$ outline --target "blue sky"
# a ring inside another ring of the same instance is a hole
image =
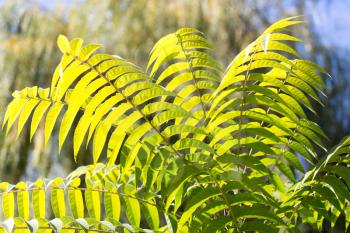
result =
[[[320,40],[322,44],[328,47],[346,48],[349,49],[350,47],[350,0],[322,0],[317,3],[314,1],[307,1],[307,6],[309,10],[311,18],[316,30],[319,34]]]
[[[321,0],[315,1],[309,0],[305,0],[306,6],[312,21],[315,27],[315,31],[319,34],[320,38],[320,42],[324,45],[328,47],[333,47],[350,49],[350,45],[349,41],[350,35],[350,0]],[[42,5],[49,8],[57,4],[70,4],[75,0],[36,0]],[[293,0],[289,3],[293,4]]]
[[[349,41],[350,35],[350,0],[304,0],[307,8],[308,16],[315,28],[314,29],[319,35],[319,40],[324,46],[329,47],[335,47],[341,49],[350,49],[350,45]],[[78,0],[27,0],[33,2],[33,3],[37,2],[44,7],[50,8],[58,4],[70,4]],[[291,6],[296,1],[292,0],[286,0],[287,5]],[[0,0],[0,4],[5,1],[6,0]]]

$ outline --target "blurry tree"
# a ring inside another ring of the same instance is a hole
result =
[[[329,140],[326,143],[328,149],[344,136],[350,133],[350,94],[350,79],[348,73],[349,73],[350,61],[347,57],[348,51],[336,46],[331,46],[323,44],[322,39],[322,34],[316,30],[315,22],[312,19],[312,7],[316,8],[317,4],[324,4],[329,7],[336,0],[330,0],[326,1],[322,0],[318,0],[312,1],[311,8],[307,1],[301,0],[296,0],[295,8],[298,14],[304,14],[308,21],[307,27],[303,32],[306,41],[307,41],[305,54],[310,59],[321,65],[330,73],[333,78],[325,80],[329,89],[327,93],[328,97],[324,100],[326,108],[317,107],[318,117],[316,120],[322,128],[326,131],[329,136]],[[334,27],[334,33],[336,33],[336,29]]]
[[[169,1],[153,0],[141,0],[137,1],[123,0],[108,0],[104,1],[88,0],[77,2],[72,2],[69,6],[57,5],[46,8],[35,2],[22,0],[6,1],[0,8],[0,45],[1,77],[0,81],[1,89],[1,106],[6,105],[11,94],[10,90],[20,89],[33,82],[45,87],[55,65],[58,61],[58,56],[52,49],[58,34],[63,33],[71,37],[83,37],[104,44],[105,52],[117,51],[119,55],[144,66],[148,58],[150,49],[157,39],[181,27],[187,26],[197,28],[205,32],[213,43],[221,45],[218,49],[219,59],[226,65],[229,59],[255,38],[261,26],[265,26],[269,23],[260,5],[252,5],[248,8],[245,0],[232,1],[228,0],[187,1],[181,0]],[[34,147],[27,144],[28,132],[18,142],[14,143],[15,135],[5,138],[1,134],[0,179],[15,182],[23,176],[32,180],[40,176],[56,175],[88,161],[80,161],[74,165],[70,158],[59,158],[61,165],[67,169],[51,168],[52,160],[58,158],[54,155],[57,145],[53,144],[44,148],[41,132],[34,139]],[[39,69],[38,63],[46,69]],[[79,156],[86,159],[90,156]],[[66,146],[66,150],[72,147]],[[1,113],[5,112],[2,107]]]
[[[1,6],[0,11],[0,36],[1,40],[0,45],[0,67],[1,75],[0,84],[1,92],[0,96],[1,106],[3,106],[10,100],[11,90],[24,86],[34,81],[42,85],[46,85],[57,61],[58,57],[53,50],[56,36],[58,32],[62,31],[64,25],[60,19],[54,17],[44,10],[25,1],[8,1]],[[35,141],[32,149],[28,142],[28,132],[22,137],[18,143],[14,143],[15,135],[11,135],[5,139],[3,133],[1,133],[1,146],[0,163],[1,179],[5,179],[13,181],[18,181],[22,174],[26,173],[31,176],[45,175],[50,169],[51,159],[55,159],[54,156],[50,156],[51,146],[44,150],[42,140],[40,134],[32,139]],[[5,108],[1,107],[1,114],[2,116]],[[27,170],[27,164],[30,164],[30,169]]]

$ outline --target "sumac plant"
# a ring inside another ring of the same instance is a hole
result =
[[[59,151],[72,130],[75,159],[82,146],[91,147],[93,164],[80,167],[64,178],[40,179],[32,183],[22,182],[16,184],[0,183],[2,231],[13,232],[117,232],[298,232],[306,225],[320,231],[326,224],[333,228],[341,217],[346,228],[350,222],[350,185],[349,152],[350,138],[346,138],[321,161],[316,152],[325,149],[323,145],[326,135],[316,123],[306,117],[315,113],[313,105],[320,104],[325,90],[324,78],[328,76],[324,69],[310,61],[303,60],[290,44],[302,41],[291,35],[288,27],[301,23],[297,17],[282,19],[271,26],[234,58],[225,71],[212,55],[213,47],[201,32],[192,28],[182,28],[160,39],[151,50],[147,68],[143,69],[117,56],[97,53],[100,46],[95,44],[84,45],[81,38],[69,40],[61,34],[57,42],[63,56],[53,75],[51,86],[47,88],[29,87],[13,92],[13,99],[8,106],[3,122],[7,132],[16,124],[19,135],[29,118],[31,138],[42,121],[44,126],[44,136],[46,144],[59,120]],[[312,167],[306,173],[300,158]]]

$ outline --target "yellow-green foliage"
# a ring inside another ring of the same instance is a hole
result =
[[[55,71],[50,88],[45,89],[34,87],[15,92],[6,112],[4,120],[8,133],[18,118],[17,131],[19,135],[27,121],[31,118],[30,135],[32,137],[41,121],[45,121],[45,142],[47,142],[57,121],[61,119],[59,130],[59,150],[63,145],[69,132],[73,130],[74,154],[75,159],[82,145],[92,145],[94,165],[79,168],[67,177],[12,185],[5,182],[0,184],[2,205],[3,229],[8,232],[28,229],[32,232],[60,231],[71,232],[77,230],[105,232],[282,232],[299,232],[298,227],[299,222],[307,223],[316,229],[321,229],[323,220],[327,219],[333,226],[340,215],[346,216],[346,226],[349,222],[350,174],[348,156],[349,138],[344,140],[322,163],[317,157],[315,146],[321,148],[325,135],[317,124],[307,119],[307,113],[314,114],[312,102],[321,103],[319,96],[326,86],[319,74],[327,74],[322,68],[311,62],[302,59],[290,45],[301,40],[288,34],[288,28],[301,22],[295,17],[282,20],[272,25],[235,57],[225,72],[212,55],[213,47],[201,32],[192,28],[183,28],[159,40],[152,50],[146,71],[139,67],[117,56],[95,53],[100,46],[93,44],[83,46],[83,40],[78,38],[70,41],[65,36],[58,36],[58,46],[63,56]],[[296,181],[295,172],[305,173],[298,156],[302,157],[314,167],[301,181]],[[45,206],[51,207],[54,217],[47,213]]]

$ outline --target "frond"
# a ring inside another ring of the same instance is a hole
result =
[[[150,81],[148,75],[134,65],[118,57],[104,54],[91,54],[100,46],[94,45],[88,45],[82,48],[82,39],[74,39],[70,42],[61,35],[58,39],[58,44],[63,54],[61,61],[57,67],[52,80],[51,89],[45,90],[45,97],[52,105],[47,116],[45,134],[47,140],[52,131],[53,126],[63,106],[64,98],[66,103],[60,128],[59,137],[59,148],[61,148],[74,121],[77,117],[79,110],[84,110],[74,131],[74,152],[76,156],[85,138],[88,144],[92,138],[94,163],[98,160],[106,143],[108,150],[107,158],[110,164],[114,163],[123,147],[134,148],[136,154],[148,137],[150,142],[153,147],[163,144],[171,149],[176,154],[180,155],[179,150],[183,149],[183,141],[171,142],[168,138],[163,131],[167,129],[168,121],[194,118],[191,114],[181,107],[166,101],[157,101],[160,97],[173,98],[175,94]],[[32,110],[36,109],[38,100],[33,100],[26,104],[27,108],[17,108],[23,105],[27,98],[37,94],[25,93],[25,97],[16,95],[7,112],[4,122],[8,124],[8,130],[17,118],[20,117],[18,133],[22,129],[25,122],[21,119],[27,120]],[[106,139],[110,131],[112,135],[110,140]],[[45,109],[40,111],[41,118]],[[43,93],[40,89],[39,94]]]
[[[175,98],[174,103],[184,107],[187,111],[191,111],[199,119],[206,118],[210,96],[219,85],[221,74],[221,70],[220,66],[210,53],[212,47],[203,34],[198,30],[191,28],[182,28],[173,33],[166,36],[157,42],[151,52],[148,67],[151,78],[154,82],[163,86],[167,90],[175,92],[181,98]]]
[[[57,232],[64,230],[78,230],[102,232],[117,232],[121,229],[126,229],[132,232],[144,232],[148,230],[140,228],[141,220],[146,221],[153,232],[164,232],[165,227],[160,225],[162,209],[157,202],[157,196],[135,188],[135,181],[130,180],[127,184],[120,181],[120,168],[116,166],[112,167],[107,167],[100,164],[92,166],[80,168],[66,178],[57,178],[53,180],[40,179],[32,183],[27,183],[21,182],[14,185],[4,182],[0,184],[0,197],[2,205],[1,216],[5,217],[6,221],[2,222],[2,227],[9,233],[12,229],[21,230],[29,230],[33,232],[51,229]],[[141,211],[149,211],[151,218],[141,218]],[[83,173],[86,178],[84,179],[79,178]]]
[[[349,193],[348,149],[350,142],[348,138],[328,156],[325,161],[318,163],[315,147],[324,148],[322,141],[327,137],[319,126],[307,118],[308,113],[315,113],[313,102],[321,104],[320,95],[324,95],[325,85],[321,76],[325,71],[314,63],[301,59],[290,43],[302,41],[289,34],[289,27],[301,23],[296,16],[282,20],[272,25],[245,49],[235,57],[223,74],[219,65],[211,54],[211,46],[202,33],[193,28],[183,28],[160,39],[151,51],[147,72],[117,56],[95,53],[99,46],[92,44],[84,47],[81,39],[70,40],[60,35],[57,43],[63,55],[55,71],[50,88],[44,89],[33,87],[14,93],[14,99],[8,106],[3,125],[7,125],[7,133],[18,118],[17,135],[31,116],[31,138],[45,115],[45,141],[47,141],[58,118],[62,115],[59,133],[59,148],[61,148],[70,130],[74,130],[74,152],[75,158],[82,144],[92,144],[94,164],[100,160],[100,156],[105,149],[108,163],[81,167],[64,179],[58,178],[52,181],[40,180],[33,183],[1,184],[2,211],[6,220],[2,225],[8,233],[15,227],[19,229],[39,229],[101,231],[117,231],[116,227],[125,228],[126,232],[193,232],[253,231],[258,232],[299,232],[297,225],[299,219],[320,229],[324,218],[334,223],[340,214],[345,215],[348,225]],[[303,181],[297,181],[294,170],[305,172],[297,156],[302,156],[316,168],[305,174]],[[46,206],[51,206],[53,217],[51,221]]]
[[[45,122],[45,145],[48,141],[56,121],[58,117],[64,106],[68,104],[71,91],[68,90],[64,100],[60,101],[55,101],[50,97],[50,93],[55,93],[55,88],[52,92],[50,88],[43,89],[35,86],[30,88],[25,88],[20,91],[15,91],[12,96],[14,97],[13,101],[9,104],[5,115],[3,123],[3,127],[7,124],[6,132],[8,133],[11,128],[18,118],[17,133],[17,137],[19,136],[30,116],[32,115],[30,130],[30,138],[31,140],[36,131],[40,122],[44,116],[47,111]],[[82,108],[85,106],[81,106]]]
[[[350,210],[349,204],[350,202],[350,194],[349,190],[350,184],[350,168],[348,167],[349,161],[349,152],[350,138],[347,137],[333,149],[324,160],[320,162],[310,171],[305,175],[303,179],[292,187],[289,192],[289,198],[283,203],[284,207],[283,208],[291,215],[295,215],[295,207],[298,207],[298,212],[302,214],[301,218],[303,222],[311,224],[316,228],[321,231],[323,226],[322,223],[324,219],[328,220],[331,224],[332,229],[334,228],[338,219],[342,216],[346,218],[346,230],[349,226]]]
[[[321,104],[318,94],[323,94],[324,84],[318,72],[325,72],[310,62],[299,59],[299,55],[286,43],[290,41],[301,41],[287,34],[287,27],[301,22],[290,18],[280,21],[271,26],[258,38],[240,53],[236,57],[231,63],[225,72],[224,77],[214,94],[209,115],[210,120],[207,126],[208,133],[214,135],[210,145],[216,146],[219,156],[229,152],[258,157],[268,154],[271,161],[265,164],[276,164],[279,172],[294,180],[287,166],[292,165],[303,172],[302,167],[295,156],[295,152],[301,155],[312,164],[318,160],[314,151],[314,145],[324,148],[322,144],[323,133],[319,126],[307,119],[305,109],[314,112],[313,108],[310,102],[311,98]]]

